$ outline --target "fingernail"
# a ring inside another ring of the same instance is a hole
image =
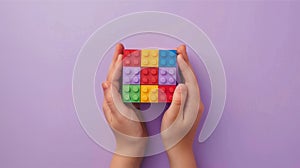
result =
[[[106,81],[102,83],[102,86],[103,90],[107,89],[108,87],[108,83]]]
[[[116,45],[116,50],[120,49],[121,45],[122,44],[118,43]]]
[[[178,87],[178,93],[181,93],[182,91],[182,86],[180,85],[176,86]]]
[[[182,54],[179,54],[178,57],[178,59],[183,59],[183,58]]]
[[[123,56],[122,54],[119,54],[117,60],[117,61],[121,61]]]

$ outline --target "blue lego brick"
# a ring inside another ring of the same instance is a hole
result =
[[[176,67],[177,63],[176,58],[177,58],[177,54],[176,50],[159,50],[159,67]]]

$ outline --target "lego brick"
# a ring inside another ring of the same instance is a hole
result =
[[[142,68],[141,73],[141,84],[156,84],[157,86],[158,82],[158,68],[153,67],[151,68]]]
[[[141,63],[141,52],[140,50],[126,49],[124,50],[123,51],[123,57],[122,62],[123,60],[123,66],[138,67],[140,67]]]
[[[139,67],[123,67],[123,84],[140,84],[140,72],[141,68]]]
[[[160,67],[159,70],[159,85],[176,85],[176,67]]]
[[[158,94],[158,102],[172,102],[173,95],[176,87],[176,85],[159,85],[158,88],[159,89]]]
[[[158,102],[158,85],[141,85],[141,102],[144,103],[154,102]]]
[[[177,63],[176,58],[177,58],[177,54],[176,50],[159,50],[159,67],[176,67]]]
[[[141,50],[141,66],[144,67],[158,67],[158,60],[159,62],[158,57],[159,51],[157,50]]]
[[[122,88],[122,96],[123,102],[140,102],[140,85],[123,85]]]

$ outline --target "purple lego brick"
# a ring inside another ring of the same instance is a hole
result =
[[[139,67],[123,67],[123,84],[140,84],[140,72],[141,68]]]
[[[159,85],[176,85],[176,67],[159,67]]]

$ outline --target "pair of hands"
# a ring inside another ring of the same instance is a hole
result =
[[[161,127],[161,131],[162,138],[170,163],[170,167],[174,168],[179,167],[197,167],[194,156],[192,147],[197,127],[203,112],[204,108],[203,104],[200,98],[200,93],[197,81],[189,61],[185,46],[181,45],[176,49],[178,54],[177,61],[185,82],[178,85],[177,86],[174,93],[172,102],[170,106],[163,116]],[[118,167],[128,167],[132,168],[139,167],[143,157],[132,157],[135,156],[143,156],[144,151],[147,143],[147,131],[145,125],[141,122],[137,111],[123,103],[119,90],[120,85],[119,81],[122,71],[122,55],[124,47],[122,44],[117,44],[115,50],[112,62],[110,66],[106,81],[102,85],[104,93],[103,110],[107,121],[114,133],[116,138],[116,152],[113,157],[111,163],[111,168]],[[179,137],[180,141],[176,141]]]

